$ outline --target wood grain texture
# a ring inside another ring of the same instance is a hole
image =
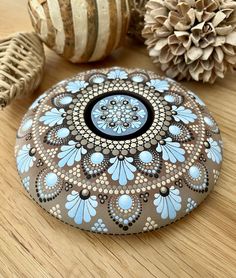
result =
[[[64,224],[55,219],[32,202],[25,192],[16,171],[14,153],[15,137],[16,131],[24,114],[29,106],[36,97],[55,83],[65,78],[87,69],[112,66],[140,67],[159,72],[152,64],[147,55],[145,48],[128,41],[125,49],[117,51],[114,55],[100,63],[85,65],[72,65],[60,58],[50,50],[46,50],[47,60],[44,80],[38,91],[32,96],[26,99],[17,101],[0,113],[0,184],[1,188],[0,203],[0,277],[129,277],[227,277],[236,277],[236,216],[235,212],[236,186],[235,178],[236,164],[236,82],[235,75],[230,74],[223,80],[218,82],[214,85],[205,85],[193,82],[182,83],[187,87],[198,93],[201,98],[207,103],[221,129],[225,147],[222,173],[214,190],[202,205],[191,214],[176,223],[158,231],[141,235],[123,236],[115,236],[97,235],[81,231]],[[0,36],[4,37],[15,31],[27,31],[32,30],[26,7],[26,0],[0,0]]]

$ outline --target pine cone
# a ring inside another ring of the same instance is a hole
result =
[[[129,0],[131,9],[131,19],[128,34],[131,37],[143,43],[144,42],[144,38],[142,36],[142,31],[144,27],[144,17],[146,10],[145,11],[145,6],[148,0]]]
[[[236,64],[236,1],[230,0],[163,0],[150,0],[146,6],[147,11],[145,17],[145,27],[143,31],[143,35],[146,39],[146,45],[148,46],[149,54],[152,58],[154,63],[160,63],[162,69],[168,76],[179,80],[186,79],[214,83],[218,77],[223,78],[227,70],[233,70]]]

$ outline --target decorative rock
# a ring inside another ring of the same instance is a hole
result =
[[[36,31],[49,48],[51,48],[71,62],[76,63],[91,62],[100,60],[111,54],[111,52],[119,47],[124,40],[128,28],[130,16],[129,4],[127,0],[66,0],[29,0],[28,3],[32,23]]]
[[[19,97],[30,94],[38,87],[42,79],[45,60],[45,58],[43,46],[38,36],[34,33],[18,33],[10,36],[10,37],[0,40],[0,106],[2,108],[11,103],[11,101],[17,97]]]
[[[222,159],[222,144],[220,132],[215,121],[199,97],[175,82],[144,70],[131,70],[118,68],[89,71],[78,75],[55,86],[36,100],[28,110],[17,133],[16,157],[18,170],[24,186],[34,200],[53,215],[67,223],[83,229],[99,233],[120,234],[136,233],[153,230],[166,225],[184,216],[198,206],[212,190],[218,178]]]

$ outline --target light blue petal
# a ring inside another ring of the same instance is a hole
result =
[[[176,196],[171,190],[170,194],[171,198],[176,202],[179,203],[181,202],[181,197],[180,196],[176,194]]]
[[[67,160],[66,164],[69,166],[73,166],[73,165],[75,161],[76,156],[78,151],[75,149],[74,149],[70,152],[69,152],[66,158],[67,158]]]
[[[93,208],[97,207],[98,203],[96,200],[96,196],[93,196],[86,200],[82,200],[80,197],[79,193],[76,191],[72,191],[72,193],[71,194],[67,196],[67,202],[64,207],[68,210],[68,215],[69,217],[74,219],[75,223],[79,225],[83,223],[83,221],[88,222],[91,220],[91,216],[95,216],[97,211]]]
[[[91,221],[91,220],[90,211],[89,213],[90,209],[90,206],[88,200],[86,200],[84,205],[83,220],[87,223]]]
[[[166,218],[173,219],[176,217],[176,212],[180,210],[181,208],[181,203],[182,199],[180,195],[179,196],[180,191],[173,186],[171,186],[171,187],[169,190],[169,195],[167,196],[161,196],[160,194],[156,194],[154,195],[155,199],[154,202],[153,202],[156,207],[156,211],[161,214],[161,218],[164,219],[168,219]]]
[[[112,158],[111,157],[110,162],[113,163],[110,167],[109,166],[108,173],[112,175],[112,179],[115,180],[119,180],[119,184],[122,185],[122,186],[127,184],[127,180],[133,180],[134,176],[133,172],[137,171],[136,170],[136,167],[131,164],[130,162],[133,162],[133,158],[132,157],[128,157],[120,161],[116,156],[116,158]]]
[[[120,185],[124,186],[125,185],[127,184],[127,180],[126,173],[124,168],[124,164],[123,163],[119,163],[121,164],[119,176],[119,181]]]
[[[33,103],[30,107],[29,109],[31,110],[36,108],[39,104],[39,103],[42,99],[46,97],[47,93],[46,91],[45,93],[39,96]]]
[[[174,218],[175,220],[176,215],[176,211],[174,206],[170,199],[171,198],[166,198],[167,203],[168,213],[169,218],[173,220]]]
[[[181,162],[185,161],[185,156],[184,158],[185,150],[181,148],[179,143],[175,142],[174,141],[173,143],[171,138],[166,138],[165,140],[166,144],[164,145],[160,145],[159,143],[156,149],[157,152],[162,152],[162,156],[163,160],[167,161],[168,160],[172,162],[172,163],[176,163],[176,161],[180,161]]]
[[[110,71],[108,74],[108,79],[127,79],[128,77],[128,75],[126,71],[118,69],[117,69]]]
[[[158,193],[158,197],[155,199],[154,204],[156,207],[156,209],[157,213],[161,213],[163,209],[164,205],[164,201],[163,203],[164,198],[159,194]]]
[[[206,106],[204,102],[194,93],[190,91],[188,93],[193,96],[194,96],[195,99],[198,104],[202,106]]]
[[[69,209],[68,215],[70,218],[74,218],[76,216],[77,212],[78,209],[81,202],[81,200],[79,197],[73,201],[71,201],[71,203],[66,206],[67,209]]]
[[[96,212],[95,207],[97,206],[93,206],[91,203],[91,199],[89,199],[88,201],[87,199],[87,204],[89,213],[91,216],[95,216],[96,214]]]
[[[181,121],[186,124],[190,123],[189,122],[193,123],[197,118],[197,116],[193,113],[192,112],[190,109],[186,109],[185,107],[181,106],[180,107],[172,106],[172,110],[176,112],[177,114],[178,115],[173,115],[174,118],[177,122]]]
[[[62,116],[65,112],[65,110],[63,109],[58,110],[57,108],[54,108],[49,111],[46,112],[43,116],[39,118],[39,121],[44,123],[46,125],[50,125],[48,126],[52,127],[57,124],[59,125],[63,123],[65,117],[63,116]]]
[[[65,206],[68,210],[69,209],[72,207],[70,207],[73,201],[75,201],[76,203],[78,196],[79,198],[79,193],[73,190],[70,195],[67,196],[67,201],[68,201]]]
[[[79,193],[75,191],[71,191],[73,192],[71,194],[67,196],[67,199],[68,203],[66,203],[66,206],[67,209],[69,209],[69,207],[67,207],[68,206],[70,205],[70,202],[75,201],[76,201],[79,196]]]
[[[79,204],[78,209],[77,211],[74,219],[75,223],[79,225],[82,224],[83,220],[84,208],[85,204],[84,200],[81,200]]]
[[[112,157],[109,161],[113,164],[109,167],[108,172],[109,174],[113,174],[116,169],[118,162],[118,160],[115,156],[113,159]]]
[[[125,168],[132,172],[135,172],[137,170],[135,166],[130,163],[126,158],[124,161]],[[133,163],[133,158],[132,161]]]
[[[168,217],[168,207],[167,198],[163,197],[162,198],[162,204],[163,202],[162,207],[161,218],[163,219],[167,219]]]
[[[147,82],[147,85],[154,88],[156,90],[163,93],[165,91],[169,89],[169,83],[165,80],[156,79],[152,79],[152,80],[149,81],[151,82]]]
[[[91,196],[89,200],[91,206],[95,208],[98,206],[98,202],[96,201],[96,197],[95,196]]]

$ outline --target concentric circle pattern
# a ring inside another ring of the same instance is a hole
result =
[[[212,189],[218,178],[222,159],[222,143],[219,130],[215,121],[199,97],[172,80],[160,77],[153,73],[138,69],[132,70],[120,68],[111,68],[85,72],[58,84],[42,95],[32,104],[24,118],[17,134],[16,154],[17,168],[25,188],[36,202],[50,213],[62,221],[80,228],[98,233],[125,234],[149,231],[162,227],[186,215],[200,204]]]
[[[148,116],[149,114],[145,105],[138,99],[128,95],[124,95],[120,92],[116,94],[109,96],[104,96],[98,101],[95,100],[95,103],[92,109],[91,114],[86,116],[89,122],[91,115],[94,128],[100,131],[100,135],[104,137],[109,136],[110,138],[114,138],[124,140],[126,136],[131,135],[129,136],[135,137],[135,134],[144,127],[149,117]]]

